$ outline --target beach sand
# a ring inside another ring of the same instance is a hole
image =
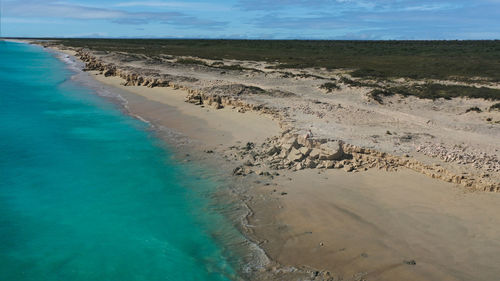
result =
[[[235,109],[225,108],[217,110],[211,107],[200,107],[184,102],[188,93],[184,90],[178,90],[170,88],[150,88],[139,86],[123,86],[124,79],[116,77],[105,77],[94,72],[93,77],[98,81],[109,86],[112,86],[131,94],[124,97],[128,102],[129,109],[136,114],[158,126],[164,126],[197,141],[201,144],[208,147],[221,145],[226,146],[234,145],[238,142],[242,143],[251,142],[262,143],[265,139],[280,134],[280,127],[270,117],[253,112],[240,113]]]
[[[319,174],[313,170],[305,170],[286,174],[276,181],[277,186],[264,186],[257,188],[253,206],[254,216],[250,219],[255,235],[261,239],[261,245],[271,257],[281,263],[298,267],[305,266],[328,271],[344,280],[496,280],[500,274],[498,259],[500,255],[500,194],[465,192],[463,188],[421,175],[413,171],[405,169],[395,172],[389,172],[373,170],[355,173],[348,173],[337,170],[327,170]]]

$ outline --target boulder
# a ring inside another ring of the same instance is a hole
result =
[[[303,166],[306,168],[316,168],[317,164],[317,162],[308,158],[303,162]]]
[[[306,158],[312,150],[312,149],[306,147],[301,147],[299,150]]]
[[[290,137],[286,139],[282,142],[282,148],[288,151],[289,151],[293,148],[297,148],[296,149],[300,148],[300,146],[298,142],[296,137]]]
[[[333,161],[327,160],[329,161],[325,161],[325,166],[327,169],[331,169],[334,168],[335,164],[335,162]]]
[[[300,151],[295,148],[292,148],[292,149],[288,155],[288,160],[292,162],[298,162],[304,159],[305,157]]]
[[[285,143],[281,145],[282,153],[284,153],[286,156],[286,152],[287,154],[293,147],[294,149],[294,145],[291,143]]]
[[[233,175],[243,175],[244,170],[240,167],[236,167],[233,171]]]
[[[266,154],[270,156],[277,154],[281,151],[280,150],[278,147],[274,146],[273,146],[267,150]]]
[[[304,169],[304,165],[303,164],[299,162],[299,163],[296,164],[295,168],[296,170],[300,170]]]
[[[344,170],[347,172],[351,172],[355,170],[355,168],[351,165],[347,164],[349,165],[345,165],[344,168]]]
[[[309,154],[309,158],[313,159],[317,159],[319,158],[321,154],[321,150],[320,150],[316,148],[315,148],[311,150]]]
[[[321,147],[323,151],[319,157],[320,160],[339,160],[343,158],[344,154],[341,142],[337,141],[331,141],[321,145]]]

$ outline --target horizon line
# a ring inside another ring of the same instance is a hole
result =
[[[298,38],[279,39],[257,38],[214,38],[192,37],[48,37],[10,37],[12,36],[4,37],[0,36],[0,40],[9,39],[30,39],[34,40],[38,39],[43,40],[71,39],[81,39],[104,40],[174,40],[213,40],[258,41],[363,41],[367,42],[384,41],[454,41],[499,41],[500,39],[336,39]]]

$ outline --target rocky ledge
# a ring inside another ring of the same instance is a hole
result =
[[[248,98],[253,96],[294,97],[294,93],[278,90],[265,90],[258,87],[235,83],[228,83],[205,87],[194,85],[199,79],[178,75],[160,74],[155,71],[133,67],[120,66],[112,63],[105,63],[88,51],[78,50],[77,55],[85,64],[85,70],[97,71],[106,76],[116,76],[124,79],[124,86],[169,87],[188,91],[186,102],[201,106],[211,106],[218,109],[228,106],[233,108],[237,108],[239,112],[254,111],[270,115],[279,122],[283,132],[280,136],[276,136],[257,146],[252,142],[240,147],[231,147],[230,151],[222,152],[227,159],[242,160],[242,164],[234,169],[234,175],[243,176],[253,173],[264,176],[272,177],[278,170],[287,169],[291,170],[314,169],[342,169],[348,172],[356,172],[374,168],[392,171],[404,167],[444,181],[462,185],[470,189],[496,192],[500,192],[500,183],[490,178],[488,174],[481,175],[451,172],[439,164],[425,164],[407,155],[399,156],[349,144],[340,140],[324,138],[316,138],[308,134],[304,128],[297,128],[293,121],[288,118],[286,112]],[[445,159],[460,158],[456,151],[443,154],[443,150],[438,147],[421,147],[420,150],[429,155]],[[487,159],[494,170],[498,171],[499,159]],[[465,157],[464,161],[468,161],[472,157]]]

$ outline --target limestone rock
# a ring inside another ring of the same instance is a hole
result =
[[[271,146],[273,147],[269,148],[269,150],[267,150],[266,154],[270,156],[272,156],[279,153],[280,151],[281,150],[277,147],[275,146]]]
[[[288,155],[288,160],[292,162],[298,162],[304,159],[305,156],[298,150],[296,148],[292,148],[292,149]]]
[[[316,168],[317,164],[318,163],[314,160],[312,160],[308,158],[303,162],[304,167],[307,168]]]
[[[346,165],[345,167],[344,165],[344,169],[346,172],[350,172],[354,171],[354,167],[351,165]]]
[[[331,169],[334,168],[335,164],[335,162],[333,161],[327,160],[329,161],[325,161],[325,166],[327,169]]]
[[[312,149],[306,147],[302,147],[298,150],[306,157],[308,156]]]
[[[316,148],[315,148],[311,150],[309,154],[309,158],[314,159],[318,159],[320,156],[321,152],[322,151]]]
[[[323,151],[320,156],[319,160],[339,160],[343,158],[344,154],[341,142],[337,141],[331,141],[322,145]]]

